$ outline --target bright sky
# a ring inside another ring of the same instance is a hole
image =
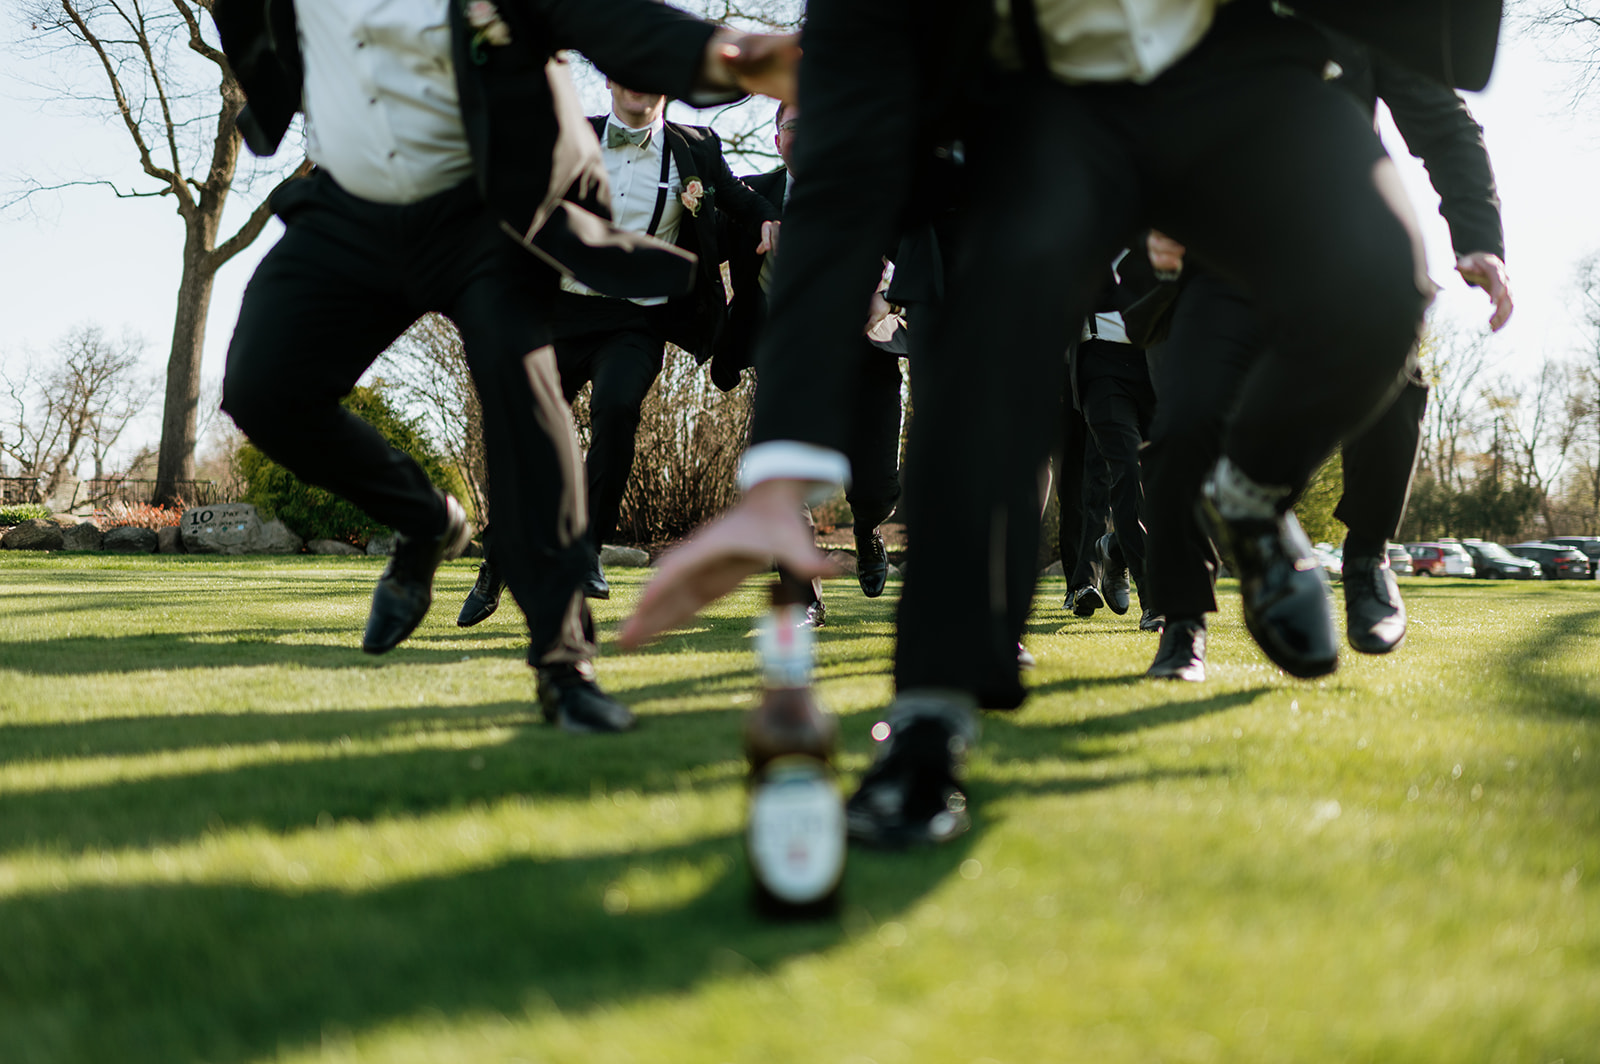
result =
[[[1566,79],[1569,71],[1545,57],[1539,42],[1508,32],[1488,91],[1469,96],[1469,104],[1484,127],[1504,203],[1508,263],[1518,304],[1511,324],[1488,344],[1487,355],[1504,372],[1532,373],[1544,358],[1572,356],[1586,343],[1573,309],[1571,283],[1577,261],[1600,250],[1600,213],[1592,205],[1592,190],[1600,187],[1600,115],[1593,106],[1573,111]],[[30,352],[41,353],[74,324],[95,322],[114,334],[129,328],[147,339],[150,373],[161,374],[170,338],[183,230],[167,199],[117,200],[101,186],[37,195],[29,206],[0,213],[0,364],[13,367]],[[0,202],[28,174],[48,183],[81,174],[115,175],[124,189],[134,182],[137,168],[121,124],[66,116],[37,102],[38,91],[15,77],[28,74],[27,64],[7,59],[8,77],[0,72],[0,142],[8,146],[0,170]],[[1466,289],[1453,272],[1448,233],[1421,165],[1410,158],[1390,128],[1386,137],[1401,165],[1426,234],[1432,275],[1443,287],[1435,313],[1466,328],[1484,331],[1490,309],[1481,292]],[[255,244],[218,275],[209,322],[204,373],[209,380],[218,379],[243,288],[255,264],[282,230],[275,221]],[[585,95],[596,112],[607,104],[597,85],[589,84]],[[153,442],[159,428],[154,410],[140,439]],[[229,222],[236,226],[246,207],[235,197]]]

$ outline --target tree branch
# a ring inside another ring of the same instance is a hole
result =
[[[168,189],[187,200],[189,197],[179,174],[157,166],[143,137],[114,65],[101,40],[90,28],[72,0],[61,0],[61,6],[85,41],[95,52],[111,85],[118,111],[138,151],[142,168],[148,175],[167,183]]]
[[[274,194],[290,181],[306,176],[313,169],[310,160],[303,160],[293,173],[278,184],[252,212],[250,216],[237,232],[215,248],[209,256],[213,269],[219,268],[242,250],[247,247],[257,238],[271,216],[271,201]]]

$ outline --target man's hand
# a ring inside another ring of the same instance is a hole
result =
[[[1494,312],[1490,320],[1491,330],[1498,331],[1507,323],[1514,310],[1514,301],[1509,284],[1509,276],[1503,261],[1492,253],[1478,251],[1459,257],[1456,266],[1457,271],[1468,284],[1484,289],[1493,304]]]
[[[756,254],[776,254],[778,249],[781,221],[764,221],[761,227],[761,239],[756,249]]]
[[[769,569],[775,560],[801,580],[836,575],[831,561],[815,547],[813,535],[799,516],[810,484],[801,480],[773,479],[754,485],[737,506],[667,553],[619,637],[624,648],[633,649],[690,620],[701,608],[735,590],[746,577]]]
[[[1185,246],[1153,228],[1147,236],[1147,252],[1152,266],[1159,280],[1176,280],[1183,268]]]
[[[893,313],[893,307],[885,298],[883,292],[879,290],[874,292],[869,302],[869,315],[864,332],[869,334]]]
[[[797,98],[797,71],[801,52],[797,35],[736,34],[724,29],[715,34],[708,44],[702,70],[702,79],[712,86],[737,87],[746,93],[764,95],[791,102]]]

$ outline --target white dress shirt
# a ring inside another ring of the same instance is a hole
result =
[[[600,135],[602,154],[611,184],[613,222],[620,229],[641,233],[648,231],[660,190],[663,154],[667,150],[664,118],[659,118],[651,125],[649,138],[641,145],[607,146],[610,127],[630,129],[614,115],[608,116],[605,130]],[[684,186],[677,166],[668,151],[665,202],[661,219],[653,235],[668,244],[676,244],[685,209],[680,198]],[[561,287],[566,291],[589,295],[600,294],[571,278],[562,278]],[[632,300],[643,307],[667,303],[666,296]]]
[[[1186,55],[1208,31],[1218,6],[1228,0],[1034,0],[1047,65],[1058,78],[1069,83],[1130,81],[1147,84]],[[1012,0],[994,0],[998,19],[994,53],[1003,64],[1015,68],[1022,63],[1010,23]]]
[[[340,186],[360,198],[391,204],[413,203],[459,184],[472,175],[472,162],[458,102],[447,16],[449,0],[294,0],[304,67],[304,98],[310,159],[329,173]]]

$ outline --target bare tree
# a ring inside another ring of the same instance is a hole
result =
[[[5,417],[0,429],[0,452],[17,464],[23,477],[38,478],[44,497],[54,495],[75,472],[81,459],[92,461],[96,478],[105,476],[108,457],[155,389],[139,375],[144,343],[129,334],[117,340],[108,339],[98,326],[88,325],[74,328],[58,342],[55,358],[41,369],[37,359],[25,359],[22,374],[14,378],[0,373]]]
[[[1419,473],[1430,476],[1444,489],[1455,493],[1465,489],[1470,471],[1466,458],[1472,453],[1477,434],[1485,424],[1479,379],[1484,369],[1483,337],[1475,334],[1430,331],[1422,346],[1423,373],[1430,385],[1429,401],[1423,427],[1422,452],[1419,458]]]
[[[422,417],[426,433],[460,471],[480,524],[488,512],[487,466],[483,441],[481,408],[456,327],[441,314],[429,314],[420,319],[383,355],[377,367],[400,405]]]
[[[131,182],[80,179],[51,184],[33,182],[20,196],[77,185],[107,185],[118,198],[171,196],[185,235],[172,338],[167,363],[155,502],[177,502],[177,482],[193,479],[201,364],[208,311],[216,272],[260,235],[271,214],[264,198],[232,235],[221,236],[222,216],[239,167],[242,140],[234,125],[245,98],[207,24],[212,0],[25,0],[21,11],[36,51],[65,57],[51,66],[62,79],[56,88],[63,98],[89,104],[125,131],[142,175]],[[97,73],[85,85],[84,58]],[[307,172],[309,164],[302,162],[290,177]]]
[[[1600,0],[1522,0],[1511,9],[1513,17],[1550,42],[1552,58],[1568,66],[1571,73],[1572,102],[1575,107],[1600,84]]]

